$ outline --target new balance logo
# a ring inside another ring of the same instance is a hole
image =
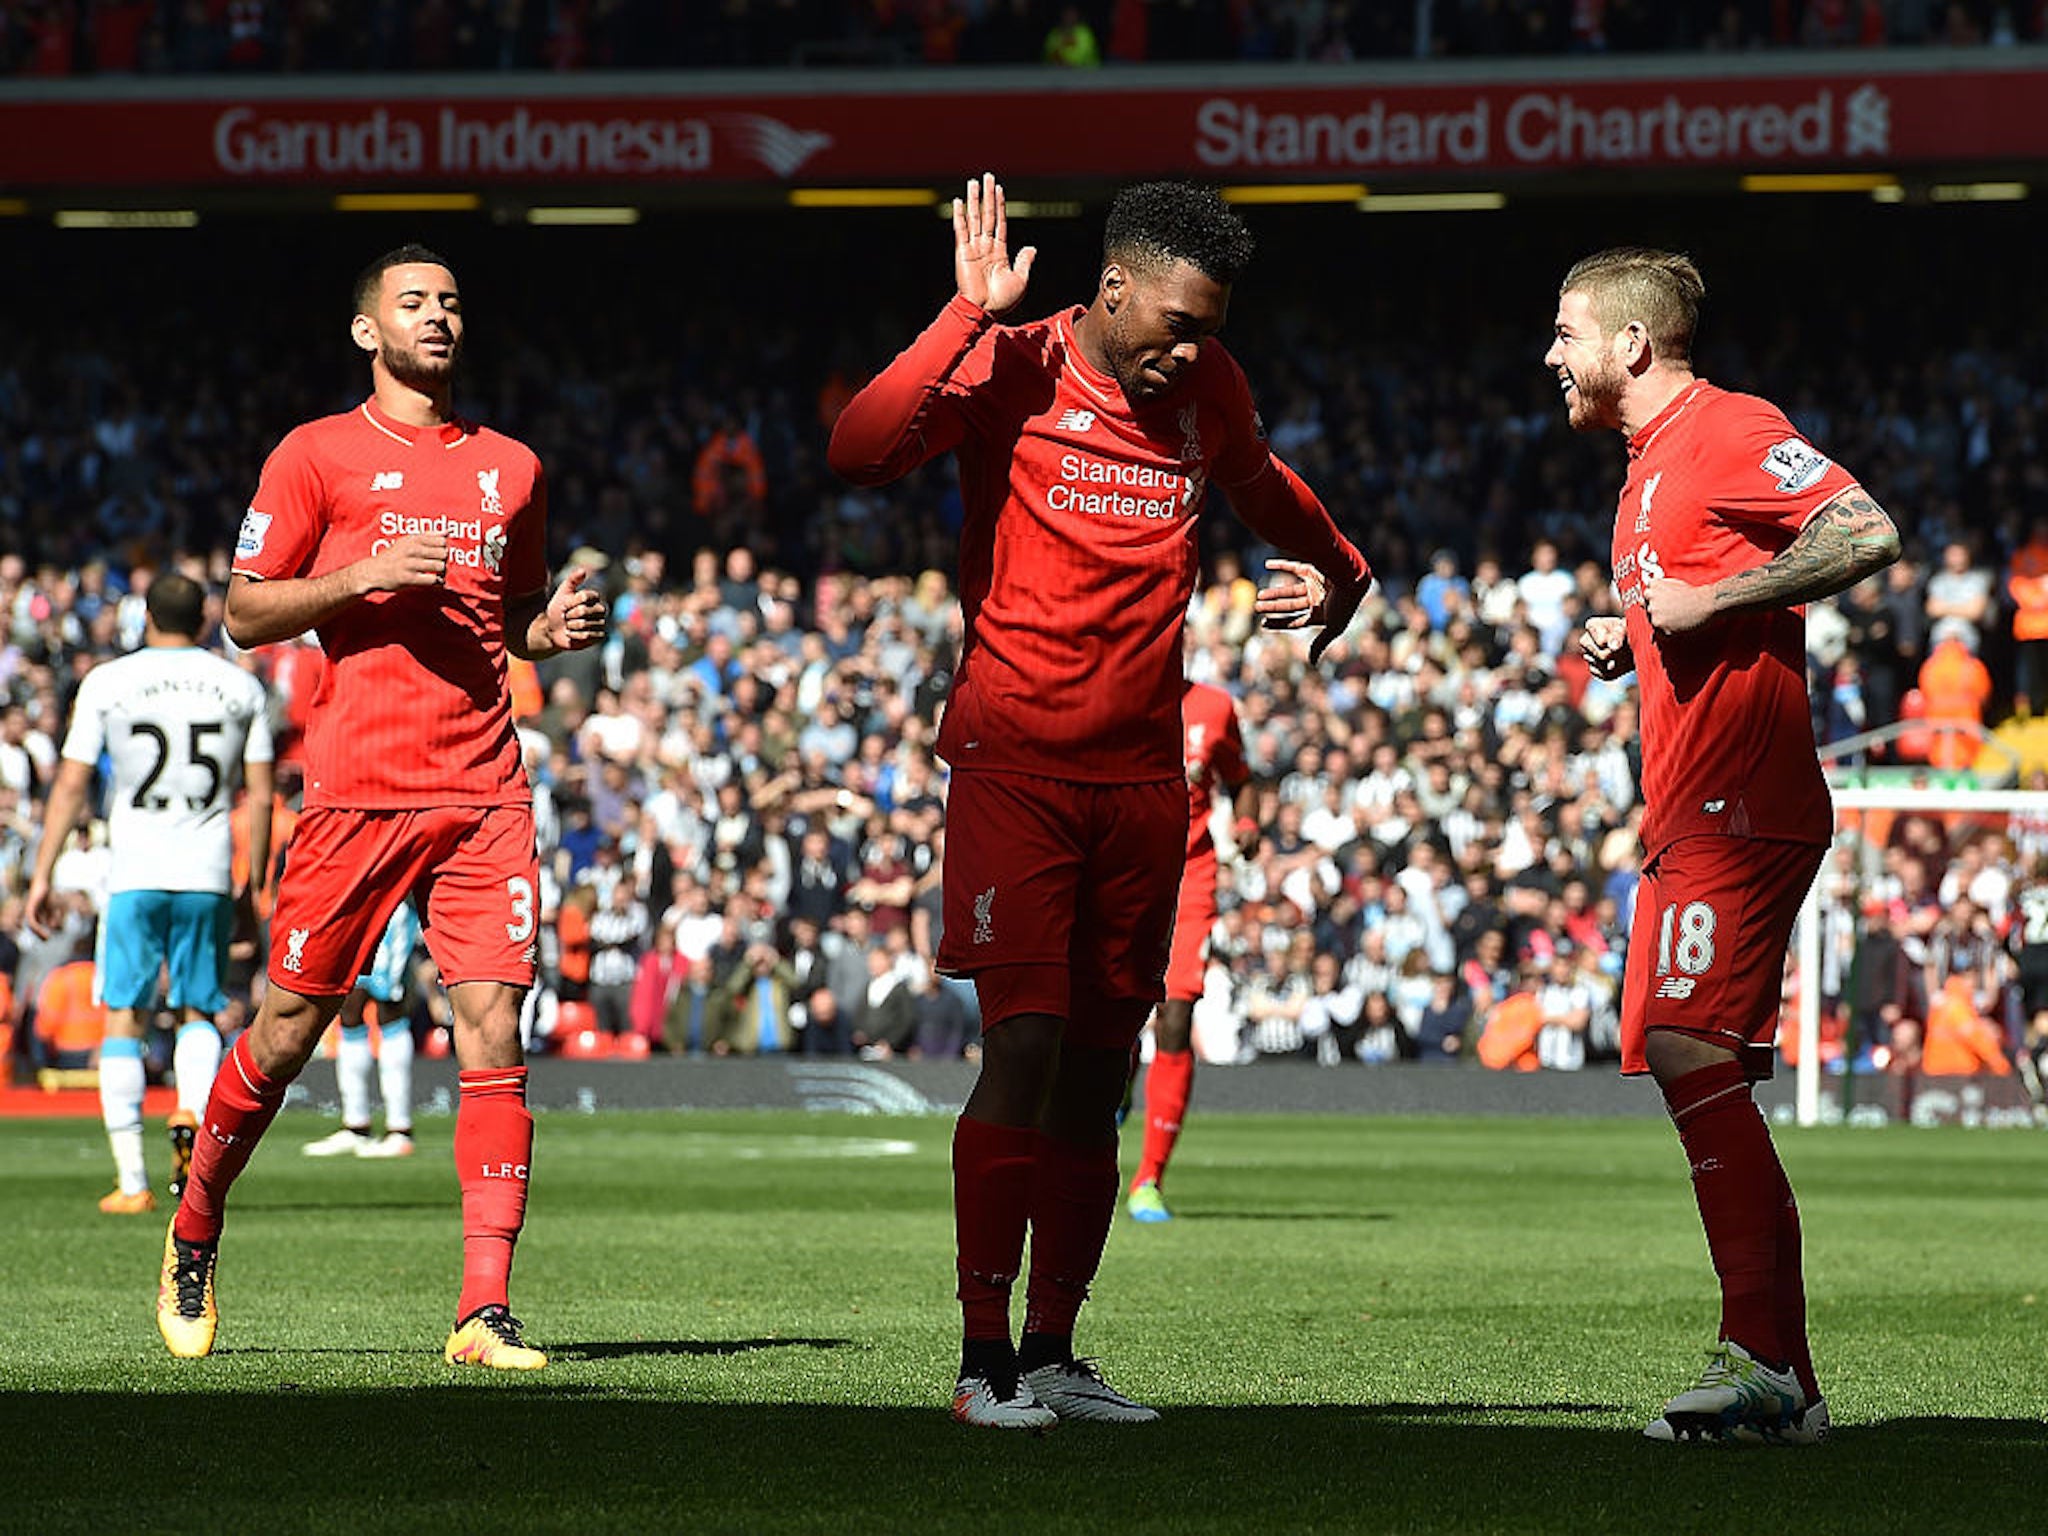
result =
[[[973,907],[975,926],[971,941],[977,945],[993,943],[992,910],[996,889],[992,886],[974,898]]]
[[[310,930],[302,928],[294,928],[289,931],[287,939],[287,951],[280,963],[282,968],[295,974],[300,973],[303,969],[303,949],[310,936]]]
[[[383,491],[395,491],[403,488],[404,476],[402,471],[383,471],[374,475],[370,488],[372,492]]]
[[[1664,980],[1654,995],[1661,999],[1685,1000],[1691,997],[1697,985],[1695,978],[1681,977],[1669,977]]]
[[[1068,408],[1056,421],[1054,430],[1086,433],[1091,429],[1097,418],[1093,411],[1079,408]]]

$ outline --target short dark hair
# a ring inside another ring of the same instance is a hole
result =
[[[419,264],[432,264],[453,270],[451,264],[442,256],[420,243],[408,242],[381,255],[366,266],[357,277],[352,293],[355,314],[374,314],[381,293],[382,279],[385,272],[394,267]]]
[[[1604,335],[1613,335],[1632,322],[1642,322],[1655,350],[1677,362],[1689,362],[1705,285],[1694,261],[1682,254],[1644,247],[1617,247],[1583,258],[1571,267],[1561,285],[1560,292],[1585,292],[1594,317]]]
[[[1104,233],[1104,260],[1140,267],[1159,267],[1176,260],[1187,262],[1218,283],[1233,284],[1252,258],[1255,241],[1241,219],[1213,187],[1180,180],[1138,183],[1121,190],[1114,199]]]
[[[205,590],[200,583],[188,576],[174,571],[156,576],[150,583],[145,599],[145,612],[159,632],[196,639],[204,623]]]

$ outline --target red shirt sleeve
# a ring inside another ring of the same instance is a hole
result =
[[[1363,555],[1338,529],[1318,497],[1284,462],[1269,453],[1261,471],[1249,482],[1228,488],[1230,503],[1242,521],[1262,539],[1290,557],[1306,561],[1329,578],[1359,587],[1371,581],[1371,570]]]
[[[306,428],[288,434],[266,461],[238,538],[232,571],[263,579],[283,579],[305,575],[315,559],[326,520],[326,494]]]
[[[977,305],[957,294],[918,338],[852,398],[833,425],[827,460],[836,473],[859,485],[883,485],[959,444],[967,431],[963,405],[975,378],[989,374],[985,357],[978,368],[968,366],[971,354],[984,348],[996,329],[993,319]]]
[[[1226,695],[1221,709],[1222,727],[1216,738],[1212,754],[1212,770],[1218,782],[1234,794],[1251,776],[1245,753],[1240,723],[1235,705]]]
[[[523,597],[547,588],[549,580],[546,558],[546,530],[547,492],[544,472],[536,459],[528,507],[515,525],[513,537],[507,548],[504,592],[509,597]]]
[[[1247,379],[1234,357],[1218,345],[1215,350],[1223,363],[1217,393],[1227,429],[1224,448],[1213,465],[1214,480],[1230,492],[1262,475],[1271,456],[1263,423],[1256,408]]]
[[[1806,441],[1777,408],[1754,396],[1729,397],[1725,421],[1719,423],[1714,438],[1717,463],[1709,499],[1710,509],[1731,522],[1796,532],[1822,507],[1858,483],[1853,476]]]

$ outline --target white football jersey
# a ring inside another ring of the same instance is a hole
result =
[[[103,750],[112,762],[109,799],[110,893],[132,890],[231,892],[232,839],[230,816],[243,761],[271,762],[273,754],[263,685],[253,675],[198,647],[147,647],[92,669],[81,682],[62,753],[66,760],[97,765]]]

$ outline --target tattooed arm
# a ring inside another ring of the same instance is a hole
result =
[[[1890,517],[1859,486],[1840,495],[1815,513],[1789,547],[1764,564],[1700,588],[1667,578],[1644,583],[1645,609],[1653,625],[1662,632],[1694,630],[1720,614],[1800,605],[1834,595],[1898,560],[1900,537]]]

